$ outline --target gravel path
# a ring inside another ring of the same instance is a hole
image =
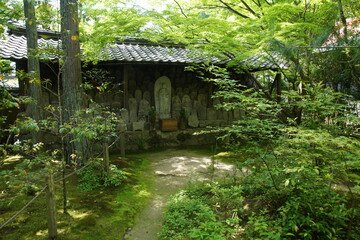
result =
[[[199,180],[205,180],[210,178],[214,175],[208,170],[212,162],[211,157],[200,151],[192,150],[178,150],[170,149],[162,152],[152,153],[148,153],[142,157],[152,160],[152,171],[155,176],[155,181],[152,193],[152,198],[147,206],[143,210],[136,219],[134,227],[128,230],[123,239],[130,240],[157,240],[157,234],[160,230],[164,208],[171,195],[175,193],[187,185],[190,181]],[[225,174],[236,174],[236,168],[232,165],[215,161],[215,176],[218,178]]]

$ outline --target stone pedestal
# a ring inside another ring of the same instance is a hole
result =
[[[145,121],[137,121],[139,122],[134,122],[132,123],[133,129],[133,131],[144,131],[145,123]]]

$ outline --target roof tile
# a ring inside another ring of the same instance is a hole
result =
[[[224,64],[231,60],[230,58],[222,59],[215,57],[209,57],[198,52],[193,51],[181,46],[173,45],[158,45],[147,42],[136,42],[132,40],[114,44],[114,45],[104,48],[102,52],[106,58],[100,59],[103,61],[129,62],[146,63],[198,63],[211,61],[212,63]],[[27,44],[25,36],[17,34],[9,34],[6,39],[0,43],[0,57],[7,59],[14,60],[27,59]],[[255,56],[243,61],[244,64],[253,69],[272,69],[286,65],[282,62],[278,62],[278,65],[263,57]],[[61,40],[48,38],[38,38],[39,48],[45,48],[47,47],[58,48],[61,43]],[[55,58],[55,55],[50,58]]]

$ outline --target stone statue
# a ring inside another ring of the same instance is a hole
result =
[[[155,102],[156,112],[157,112],[160,119],[167,119],[171,118],[171,82],[169,78],[165,76],[163,76],[156,80],[154,88]]]

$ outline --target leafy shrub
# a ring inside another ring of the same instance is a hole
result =
[[[219,240],[231,238],[237,232],[234,228],[238,227],[239,222],[238,213],[242,211],[242,207],[241,187],[232,185],[227,182],[222,185],[217,183],[199,183],[191,186],[186,190],[181,192],[174,197],[168,205],[161,235],[161,239],[215,239]]]
[[[110,167],[110,173],[105,178],[104,186],[120,186],[124,181],[127,178],[124,172],[116,167],[115,165],[111,164]]]
[[[37,193],[36,192],[40,190],[39,187],[34,184],[28,183],[24,184],[26,185],[19,191],[29,196],[33,196]]]
[[[198,228],[204,223],[216,221],[215,215],[212,210],[198,199],[192,199],[187,196],[184,192],[179,192],[172,200],[167,207],[167,212],[165,216],[163,228],[160,234],[160,239],[165,239],[169,240],[176,239],[191,239],[190,234],[194,235],[198,235],[197,231],[191,229]],[[202,228],[205,230],[203,225]]]
[[[200,224],[201,225],[197,227],[190,230],[189,236],[191,239],[202,240],[216,239],[217,240],[226,240],[225,234],[229,229],[220,222],[211,221],[209,222],[204,222]]]
[[[347,222],[351,215],[351,210],[345,207],[345,198],[325,186],[321,187],[320,186],[300,190],[286,201],[285,204],[278,209],[284,221],[282,221],[282,227],[288,238],[293,239],[330,239],[345,238],[346,234]]]
[[[86,191],[90,191],[101,187],[118,186],[122,184],[125,179],[127,178],[124,172],[116,167],[115,165],[110,165],[110,173],[107,175],[103,167],[102,162],[98,161],[95,161],[87,167],[79,171],[79,186],[82,190]]]
[[[267,211],[261,211],[261,213],[257,214],[253,213],[253,215],[249,217],[249,218],[246,225],[244,226],[245,230],[242,236],[242,239],[269,239],[267,240],[276,239],[282,239],[281,236],[281,232],[282,230],[280,225],[280,221],[279,219],[275,219],[275,220],[269,216]]]

